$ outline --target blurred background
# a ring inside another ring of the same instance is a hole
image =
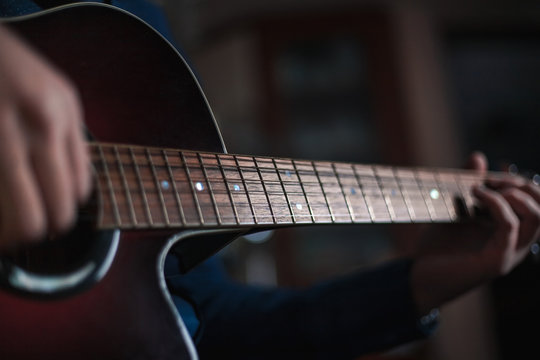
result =
[[[325,160],[335,160],[385,164],[460,167],[472,150],[480,149],[488,155],[493,170],[503,169],[514,162],[523,170],[540,171],[538,136],[540,129],[540,1],[438,1],[198,0],[161,0],[174,27],[174,34],[193,64],[219,124],[229,152]],[[236,241],[223,251],[232,275],[244,282],[288,286],[303,286],[413,252],[418,228],[412,225],[367,226],[286,229]],[[536,326],[540,318],[540,263],[528,260],[513,273],[444,307],[439,332],[431,339],[363,359],[466,359],[484,360],[538,359]]]

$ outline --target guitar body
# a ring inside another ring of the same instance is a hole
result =
[[[86,126],[93,137],[99,141],[224,152],[224,147],[217,126],[203,94],[191,71],[178,53],[158,34],[138,19],[110,6],[89,4],[68,6],[9,22],[9,26],[27,40],[51,62],[66,73],[78,87],[84,106]],[[0,290],[0,359],[186,359],[196,357],[192,343],[166,289],[165,281],[162,273],[165,256],[172,246],[193,234],[206,235],[203,231],[177,234],[166,232],[121,232],[108,256],[113,261],[101,280],[87,289],[70,295],[44,300]]]
[[[78,294],[61,299],[49,300],[26,298],[4,292],[0,292],[0,357],[5,359],[191,359],[193,356],[189,341],[181,323],[159,280],[159,257],[166,243],[161,239],[143,239],[138,236],[123,234],[113,263],[105,277],[93,287]]]

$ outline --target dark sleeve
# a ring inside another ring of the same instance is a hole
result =
[[[419,325],[409,291],[409,273],[411,262],[407,260],[400,260],[372,270],[360,272],[300,290],[254,287],[232,282],[222,270],[217,258],[208,261],[175,281],[174,287],[184,294],[189,294],[198,311],[202,326],[198,347],[202,358],[232,357],[237,359],[286,358],[296,358],[325,359],[352,358],[359,355],[384,349],[424,337],[426,328]]]

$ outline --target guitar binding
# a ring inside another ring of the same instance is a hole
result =
[[[28,246],[11,254],[5,254],[0,257],[0,287],[16,294],[32,298],[45,299],[56,299],[71,296],[87,289],[102,279],[110,267],[112,263],[118,247],[120,230],[96,230],[95,225],[95,209],[91,209],[87,206],[80,209],[76,226],[68,233],[57,238],[49,238],[41,243]],[[88,204],[97,204],[92,199]]]

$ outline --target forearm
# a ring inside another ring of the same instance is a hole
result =
[[[230,282],[210,282],[205,289],[192,292],[202,314],[204,327],[199,347],[202,357],[227,354],[236,358],[249,358],[257,354],[257,359],[263,353],[271,357],[281,357],[291,355],[327,358],[348,358],[398,345],[420,337],[424,335],[418,326],[416,313],[410,296],[409,283],[410,261],[399,261],[383,268],[357,273],[303,290],[267,289],[250,287]]]

